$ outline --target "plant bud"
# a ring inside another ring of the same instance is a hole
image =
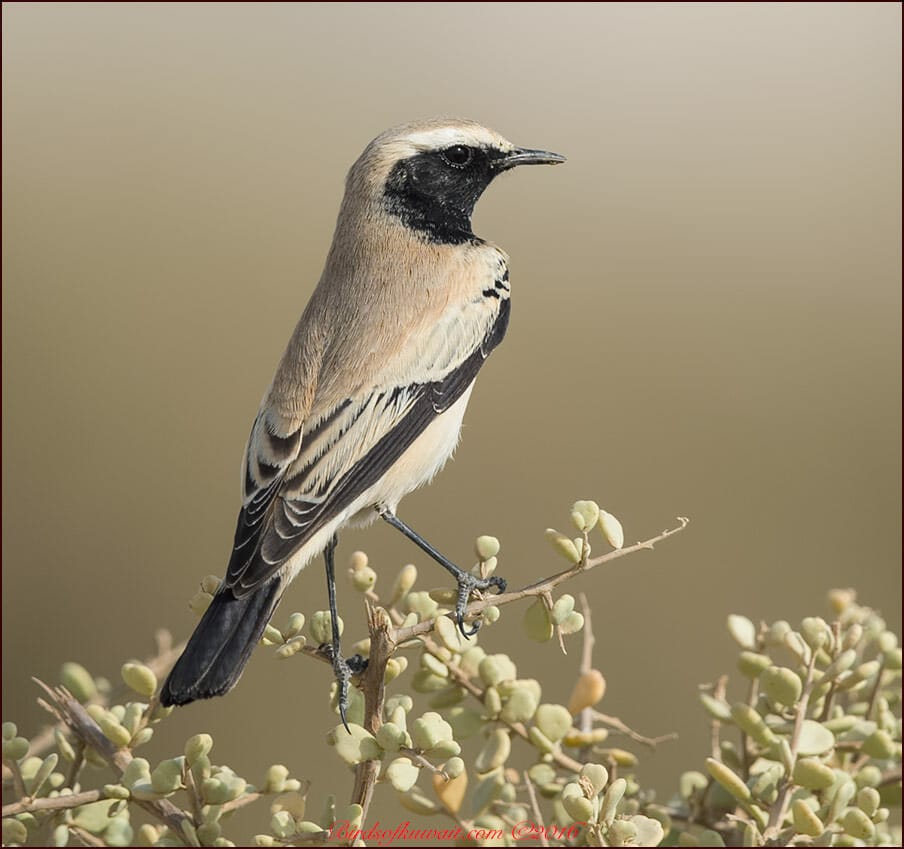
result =
[[[590,669],[580,675],[572,691],[568,704],[568,710],[573,716],[578,714],[585,708],[594,706],[602,700],[606,690],[606,680],[598,669]]]
[[[131,736],[126,728],[125,728],[117,721],[112,713],[108,712],[99,718],[98,724],[106,737],[117,747],[127,747],[131,741]]]
[[[819,755],[834,748],[836,740],[833,733],[821,723],[808,719],[802,722],[799,736],[797,753],[801,756]]]
[[[599,526],[607,542],[615,549],[621,549],[624,545],[624,534],[622,526],[619,520],[611,514],[603,510],[600,510],[599,519]]]
[[[829,787],[834,783],[835,777],[833,770],[815,758],[801,758],[796,762],[792,774],[794,782],[805,788],[813,790],[823,790]]]
[[[592,818],[593,812],[593,805],[590,800],[581,795],[571,795],[566,797],[563,793],[562,804],[569,816],[576,822],[588,822]]]
[[[451,757],[458,756],[461,751],[461,747],[452,737],[442,740],[434,746],[426,750],[424,754],[427,758],[433,761],[443,761]]]
[[[797,703],[802,691],[802,683],[800,677],[792,670],[785,667],[771,667],[763,671],[760,677],[760,682],[764,692],[771,702],[790,707]]]
[[[563,594],[554,604],[550,614],[550,618],[555,625],[561,625],[574,610],[575,600],[570,594]]]
[[[448,781],[444,779],[442,775],[437,773],[432,776],[433,789],[437,797],[448,811],[454,814],[458,813],[463,802],[468,783],[468,778],[461,758],[452,758],[445,764],[444,771],[449,777]]]
[[[440,807],[414,788],[406,793],[401,794],[397,797],[402,806],[407,810],[418,815],[426,816],[436,814],[440,812]]]
[[[210,734],[203,733],[195,735],[188,739],[184,748],[184,752],[187,763],[191,766],[200,758],[208,755],[212,748],[213,744],[213,739]]]
[[[567,616],[562,624],[558,626],[560,631],[563,635],[567,635],[579,632],[583,628],[584,622],[584,617],[580,612],[574,611]]]
[[[14,737],[9,740],[3,740],[2,747],[2,755],[4,760],[18,761],[27,755],[30,745],[28,739],[21,737]]]
[[[717,698],[705,692],[700,692],[699,697],[701,703],[705,709],[713,718],[723,722],[731,722],[731,709],[727,702],[722,699]]]
[[[529,740],[541,753],[546,754],[553,752],[555,748],[554,744],[537,726],[533,726],[528,729]]]
[[[295,612],[290,615],[286,626],[281,632],[284,639],[287,642],[301,633],[305,622],[305,616],[299,612]]]
[[[221,584],[221,580],[218,576],[210,574],[204,577],[200,583],[200,587],[202,591],[212,596],[217,592]]]
[[[632,820],[622,819],[614,821],[611,825],[607,834],[607,841],[613,846],[630,846],[637,845],[637,829]]]
[[[580,562],[580,555],[573,541],[564,535],[554,529],[550,528],[546,530],[546,536],[555,550],[565,558],[570,564],[576,564]]]
[[[174,792],[182,787],[182,772],[185,761],[184,756],[163,761],[151,772],[151,785],[155,792],[163,794]]]
[[[500,550],[500,544],[498,539],[492,536],[484,535],[477,538],[475,544],[475,551],[480,561],[486,561],[493,557],[497,556]]]
[[[28,834],[26,826],[17,819],[9,818],[4,818],[2,822],[2,842],[4,846],[19,844],[24,844],[28,838]]]
[[[572,727],[572,716],[566,707],[556,704],[543,704],[538,707],[534,717],[535,726],[552,742],[560,741]]]
[[[825,826],[812,809],[801,799],[796,799],[792,804],[791,808],[793,824],[795,831],[800,834],[811,837],[817,837],[825,831]]]
[[[879,792],[873,787],[864,787],[856,794],[856,801],[857,805],[868,817],[873,818],[878,810],[881,800]]]
[[[611,783],[606,791],[601,804],[598,818],[600,823],[611,826],[615,818],[618,806],[627,791],[627,781],[622,778],[618,778]]]
[[[280,631],[269,623],[265,628],[260,643],[266,646],[283,644],[284,640]]]
[[[784,620],[779,620],[770,625],[767,630],[764,638],[767,645],[774,646],[784,646],[787,635],[792,631],[790,624]]]
[[[454,622],[448,617],[444,616],[436,619],[434,626],[434,632],[441,644],[451,652],[460,654],[465,647],[462,641],[462,638]]]
[[[377,731],[376,736],[376,740],[382,749],[388,752],[397,752],[405,743],[407,734],[405,730],[392,722],[385,722]]]
[[[412,564],[408,564],[403,567],[396,576],[390,596],[389,606],[393,606],[406,596],[415,584],[417,577],[417,568]]]
[[[746,802],[750,800],[750,790],[740,777],[724,764],[712,758],[706,758],[706,764],[707,770],[714,779],[732,796],[739,801]]]
[[[301,651],[306,645],[306,637],[302,635],[298,635],[290,638],[282,645],[278,646],[275,651],[276,656],[281,659],[285,659],[293,656]]]
[[[128,764],[123,773],[121,783],[130,789],[139,783],[150,783],[150,766],[148,761],[143,758],[133,758]]]
[[[525,632],[529,639],[539,642],[544,642],[552,638],[554,629],[549,612],[543,600],[539,597],[527,607],[523,619],[523,625]]]
[[[148,698],[152,697],[157,688],[157,678],[153,671],[148,667],[140,663],[125,663],[121,669],[121,675],[126,685],[139,694]]]
[[[849,808],[842,817],[841,821],[846,833],[858,840],[869,841],[873,839],[875,835],[875,827],[871,820],[863,811],[858,808]]]
[[[60,680],[62,684],[73,696],[76,700],[83,704],[97,696],[97,687],[95,681],[85,668],[76,662],[68,662],[61,665]]]
[[[356,765],[364,761],[379,758],[381,754],[380,748],[375,738],[359,724],[349,723],[348,733],[343,726],[337,726],[327,735],[327,742],[336,748],[336,751],[340,758],[350,765]]]
[[[730,614],[727,619],[727,628],[730,634],[735,641],[742,649],[753,650],[756,648],[756,629],[752,621],[746,617],[735,614]]]
[[[591,500],[583,500],[574,502],[572,509],[572,521],[577,530],[584,532],[592,530],[596,525],[599,520],[600,514],[600,509],[597,503]]]
[[[852,589],[834,589],[828,593],[829,604],[836,615],[840,615],[856,601],[856,591]]]
[[[759,745],[767,748],[776,742],[776,736],[768,727],[760,714],[752,706],[742,703],[736,703],[731,708],[731,717],[739,728]]]
[[[363,593],[372,589],[376,582],[377,576],[375,570],[368,566],[364,566],[351,572],[350,577],[351,583],[355,590]]]
[[[61,728],[58,725],[54,730],[54,737],[57,748],[61,756],[70,763],[74,761],[76,756],[75,751],[72,745]]]
[[[806,617],[801,624],[800,632],[806,642],[814,651],[824,647],[830,647],[833,640],[831,630],[826,622],[820,617]]]
[[[213,598],[211,594],[201,591],[199,591],[192,596],[188,604],[189,609],[197,616],[201,617],[210,605]]]
[[[758,677],[767,668],[772,665],[772,661],[767,655],[749,651],[742,651],[739,656],[737,666],[739,670],[745,677],[753,679]]]
[[[420,771],[412,762],[409,758],[404,757],[393,760],[385,770],[385,776],[396,791],[404,793],[413,788],[417,781]]]
[[[411,728],[411,735],[415,746],[419,749],[428,750],[437,746],[441,741],[453,739],[453,732],[451,727],[437,712],[428,712],[414,720]]]
[[[594,795],[598,795],[605,787],[608,781],[609,776],[608,771],[604,766],[594,763],[585,764],[580,773],[581,777],[589,781]]]
[[[478,673],[483,683],[489,686],[495,685],[504,680],[513,680],[517,678],[517,670],[514,664],[508,656],[503,654],[495,654],[484,657],[479,664]]]
[[[287,767],[281,764],[274,764],[269,767],[266,773],[263,792],[268,793],[282,793],[285,788],[285,782],[289,775],[289,771]]]
[[[2,722],[2,737],[3,741],[13,740],[18,734],[18,730],[16,724],[12,722]]]
[[[539,696],[528,687],[519,687],[512,692],[502,709],[499,715],[502,720],[507,723],[525,723],[533,717],[539,704]]]
[[[477,773],[486,773],[503,765],[507,760],[511,752],[511,740],[508,733],[502,729],[497,729],[491,733],[484,746],[478,754],[474,765]]]
[[[895,744],[894,740],[888,732],[882,729],[878,729],[863,741],[861,749],[863,753],[878,760],[884,760],[892,758],[895,753]]]
[[[29,795],[34,796],[39,796],[45,784],[50,777],[58,762],[59,758],[56,753],[51,753],[41,763],[34,776],[29,783]]]
[[[311,637],[315,644],[320,645],[332,642],[332,623],[329,611],[316,611],[311,617],[308,626]],[[337,617],[337,623],[340,637],[344,629],[344,624],[341,617]]]
[[[609,734],[607,728],[597,727],[588,732],[581,732],[575,729],[570,730],[563,739],[564,745],[575,748],[585,748],[595,746],[604,742],[608,738]]]

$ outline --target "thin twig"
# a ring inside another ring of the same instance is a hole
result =
[[[679,525],[650,539],[625,548],[617,549],[569,568],[518,590],[513,591],[476,600],[469,604],[466,611],[468,616],[475,616],[490,606],[499,607],[525,598],[536,597],[550,591],[563,582],[570,580],[589,570],[642,550],[652,550],[655,544],[680,532],[687,527],[689,520],[684,517],[678,517]],[[413,625],[396,629],[391,636],[394,643],[398,644],[430,632],[434,628],[435,619],[429,619]]]
[[[57,719],[65,724],[88,746],[95,750],[114,770],[118,776],[122,776],[134,756],[126,748],[117,748],[104,734],[82,705],[63,687],[50,687],[34,677],[35,684],[43,689],[50,700],[46,705]],[[191,825],[191,817],[167,799],[154,800],[133,800],[137,805],[175,832],[182,841],[189,845],[197,845],[192,826],[188,832],[184,829],[185,824]]]
[[[546,828],[544,822],[533,783],[529,776],[528,771],[523,771],[523,777],[527,791],[534,819],[534,823],[542,829]]]
[[[801,696],[798,703],[792,734],[789,743],[792,769],[797,759],[797,755],[803,723],[807,712],[810,696],[815,685],[814,674],[817,652],[812,650]],[[780,828],[786,814],[792,789],[794,785],[790,769],[784,779],[777,798],[771,808],[768,823],[763,836],[770,839]]]
[[[21,798],[28,796],[22,775],[17,762],[11,759],[4,759],[3,763],[6,770],[8,770],[13,782],[14,787],[17,795]]]
[[[721,761],[721,746],[720,742],[721,724],[720,720],[713,718],[711,721],[711,732],[710,736],[711,752],[711,758]],[[727,675],[723,675],[717,681],[713,689],[712,695],[716,700],[725,701],[728,677]]]
[[[884,670],[884,655],[880,655],[878,659],[879,667],[876,676],[875,682],[871,690],[868,702],[868,707],[864,718],[870,719],[876,706],[877,698],[880,688],[882,675]]]
[[[579,672],[582,676],[591,672],[592,668],[592,658],[595,641],[592,625],[591,607],[585,593],[579,593],[579,599],[584,620],[583,633],[582,654]],[[593,707],[589,705],[582,709],[580,716],[580,730],[584,733],[589,733],[593,727]],[[581,752],[583,757],[586,752]]]
[[[91,790],[78,793],[73,793],[50,798],[42,797],[35,799],[25,798],[2,807],[2,818],[18,815],[22,813],[33,813],[44,811],[69,809],[92,803],[106,798],[102,790]]]
[[[92,834],[82,827],[76,826],[69,824],[69,832],[73,834],[86,846],[99,847],[109,846],[102,839]]]
[[[367,603],[368,626],[370,637],[370,653],[367,667],[361,677],[361,681],[365,702],[364,728],[375,735],[383,723],[383,710],[385,694],[385,673],[387,664],[395,647],[395,642],[392,638],[391,620],[384,610]],[[355,781],[350,803],[361,805],[363,813],[360,821],[365,822],[379,770],[380,760],[370,760],[359,763],[355,770]]]
[[[654,737],[649,737],[641,734],[633,730],[617,717],[608,715],[592,709],[592,718],[604,724],[605,724],[619,732],[624,734],[633,741],[643,745],[653,750],[661,743],[667,742],[678,739],[678,735],[675,731]]]

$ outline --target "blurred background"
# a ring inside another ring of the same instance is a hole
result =
[[[683,768],[700,768],[709,744],[696,686],[733,669],[735,648],[723,625],[729,612],[770,620],[827,614],[826,591],[849,585],[900,628],[901,10],[897,4],[3,4],[3,716],[31,735],[43,724],[29,675],[55,681],[62,661],[75,660],[115,681],[122,660],[150,655],[156,627],[187,637],[196,620],[186,606],[202,576],[224,570],[238,509],[240,456],[258,402],[323,265],[348,167],[377,132],[413,118],[444,114],[474,117],[521,145],[561,151],[569,163],[556,169],[524,169],[495,183],[478,206],[474,230],[510,252],[514,301],[509,336],[480,376],[456,459],[430,487],[405,500],[399,514],[452,558],[469,565],[474,536],[490,532],[502,540],[500,571],[516,587],[563,567],[542,536],[548,525],[567,530],[571,502],[592,497],[622,520],[629,541],[649,538],[685,514],[692,522],[682,535],[570,584],[592,600],[597,663],[610,684],[601,708],[650,736],[676,731],[680,739],[643,756],[640,779],[668,796]],[[352,778],[323,744],[336,719],[326,704],[330,670],[303,658],[281,661],[261,649],[230,696],[180,709],[146,756],[172,755],[193,732],[213,733],[216,759],[256,781],[273,761],[314,780],[314,811],[329,792],[347,798]],[[567,701],[580,660],[580,640],[525,647],[517,605],[480,639],[490,651],[511,651],[522,675],[542,680],[547,700]],[[446,580],[401,536],[382,526],[342,537],[340,559],[364,547],[387,590],[401,564],[415,562],[428,588]],[[294,583],[276,618],[327,606],[320,563]],[[348,642],[365,633],[360,597],[344,582],[339,593]],[[373,813],[384,822],[404,819],[383,789]],[[269,814],[251,808],[246,833],[264,830]]]

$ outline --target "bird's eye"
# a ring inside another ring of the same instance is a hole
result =
[[[454,145],[443,150],[441,154],[446,163],[457,168],[463,168],[469,164],[473,156],[473,152],[471,148],[463,145]]]

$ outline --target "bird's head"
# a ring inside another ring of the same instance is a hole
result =
[[[346,203],[376,202],[381,210],[430,241],[444,243],[460,243],[473,238],[470,220],[476,202],[493,179],[499,174],[520,165],[562,163],[566,157],[549,151],[519,148],[494,131],[468,120],[456,119],[435,119],[403,125],[386,131],[372,141],[350,171],[347,184]]]

